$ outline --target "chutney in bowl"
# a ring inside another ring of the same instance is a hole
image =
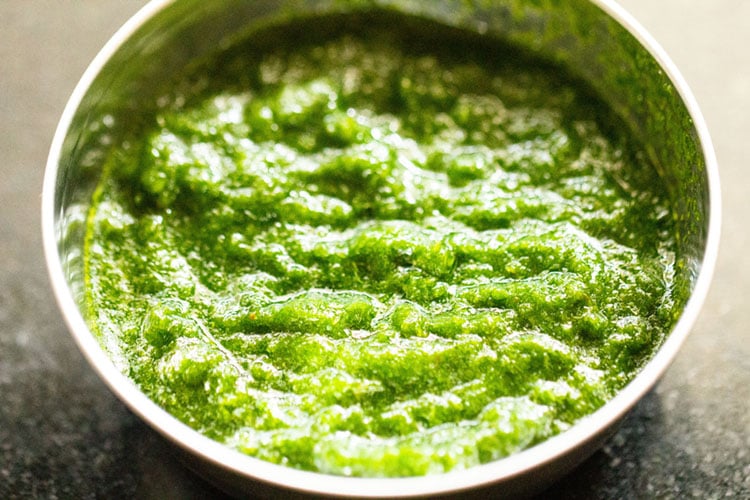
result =
[[[414,2],[326,3],[295,12],[282,2],[244,7],[230,15],[218,5],[185,12],[185,4],[153,5],[70,109],[75,112],[53,171],[58,216],[56,249],[66,277],[63,297],[76,305],[72,330],[82,332],[85,351],[118,394],[157,429],[208,463],[202,470],[234,487],[246,480],[322,494],[404,495],[446,493],[493,484],[523,489],[523,471],[552,478],[589,453],[665,367],[694,317],[689,304],[700,301],[711,234],[712,154],[701,123],[654,58],[596,2],[568,8],[499,1],[485,8]],[[121,65],[129,51],[142,51],[130,64]]]

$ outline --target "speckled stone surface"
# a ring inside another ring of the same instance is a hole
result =
[[[222,495],[182,466],[164,441],[124,407],[90,369],[67,332],[49,289],[41,248],[39,198],[47,150],[63,106],[83,70],[106,40],[144,2],[132,0],[1,0],[0,13],[0,498],[216,498]],[[714,285],[693,334],[660,384],[636,406],[615,436],[578,469],[547,491],[542,498],[750,498],[750,306],[750,268],[748,218],[750,214],[750,173],[747,169],[750,115],[750,2],[743,0],[621,0],[622,5],[638,18],[670,54],[694,91],[712,132],[722,174],[725,214],[722,247]]]

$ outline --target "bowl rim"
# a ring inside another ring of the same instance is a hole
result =
[[[613,0],[588,0],[630,33],[660,66],[677,91],[692,120],[705,162],[708,192],[708,219],[705,249],[694,288],[678,321],[660,348],[628,385],[595,412],[581,419],[569,429],[534,446],[505,458],[466,469],[433,475],[397,478],[367,478],[338,476],[295,469],[245,455],[202,435],[163,410],[140,391],[135,384],[118,369],[91,332],[76,304],[64,274],[58,247],[55,206],[56,186],[63,143],[75,114],[91,85],[110,58],[144,23],[177,0],[151,0],[131,17],[106,43],[85,71],[66,104],[52,141],[44,175],[41,205],[43,250],[54,295],[69,331],[89,364],[115,395],[131,410],[160,434],[201,459],[248,479],[309,494],[355,497],[406,497],[455,493],[508,480],[553,462],[575,448],[595,439],[603,431],[618,421],[650,390],[672,362],[695,322],[708,292],[718,256],[721,218],[721,198],[717,161],[706,123],[696,100],[678,69],[655,39],[622,7]]]

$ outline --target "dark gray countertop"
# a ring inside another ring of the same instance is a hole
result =
[[[56,498],[117,497],[162,498],[213,498],[220,494],[179,464],[165,443],[117,400],[90,369],[67,332],[49,289],[41,247],[39,212],[41,184],[48,147],[65,102],[84,69],[109,36],[144,2],[135,0],[119,1],[1,0],[0,5],[0,295],[0,498],[31,497]],[[750,215],[749,176],[746,163],[750,123],[750,2],[739,0],[622,0],[622,4],[634,14],[666,49],[686,77],[706,116],[716,147],[723,184],[725,214],[722,247],[714,285],[692,335],[660,384],[635,407],[617,434],[602,449],[544,496],[558,498],[750,498],[750,309],[745,302],[750,290],[747,219]]]

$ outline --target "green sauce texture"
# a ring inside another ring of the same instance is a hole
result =
[[[657,173],[629,138],[628,130],[580,84],[560,71],[492,41],[457,32],[351,22],[342,29],[318,29],[315,20],[286,34],[286,43],[247,42],[189,73],[175,88],[179,89],[110,150],[88,220],[85,256],[89,320],[118,364],[150,398],[189,426],[248,455],[301,469],[353,476],[413,476],[466,468],[501,458],[556,435],[598,408],[628,382],[656,348],[676,318],[672,287],[675,247],[669,201]]]

